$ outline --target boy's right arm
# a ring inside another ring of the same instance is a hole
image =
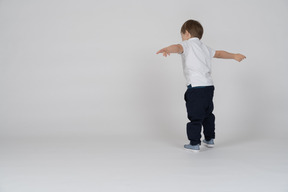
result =
[[[175,44],[171,45],[160,50],[155,54],[162,53],[163,53],[163,56],[168,57],[166,56],[171,54],[169,53],[181,53],[183,52],[183,48],[182,45],[178,44]]]
[[[247,57],[243,55],[238,53],[238,54],[231,53],[224,51],[216,51],[214,57],[215,58],[229,59],[233,59],[240,62],[241,61]]]

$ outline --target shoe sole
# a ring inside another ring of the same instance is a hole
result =
[[[197,153],[201,150],[197,150],[186,148],[185,147],[183,148],[187,151],[191,151]]]
[[[205,146],[209,148],[213,148],[214,146],[214,144],[208,144],[204,143]]]

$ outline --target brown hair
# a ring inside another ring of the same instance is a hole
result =
[[[198,21],[194,20],[188,20],[182,25],[181,29],[181,33],[185,34],[186,30],[190,33],[192,37],[199,37],[197,38],[201,39],[204,31],[202,26]]]

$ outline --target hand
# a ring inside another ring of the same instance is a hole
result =
[[[235,54],[234,57],[234,59],[238,61],[239,62],[240,62],[247,57],[241,54]]]
[[[164,48],[160,50],[155,54],[163,53],[163,56],[167,57],[168,54],[170,57],[170,53],[167,48]]]

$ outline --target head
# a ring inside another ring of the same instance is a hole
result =
[[[186,40],[187,40],[193,37],[196,37],[200,39],[202,38],[203,32],[204,31],[202,26],[198,21],[194,20],[188,20],[182,25],[181,30],[181,36],[183,41]]]

